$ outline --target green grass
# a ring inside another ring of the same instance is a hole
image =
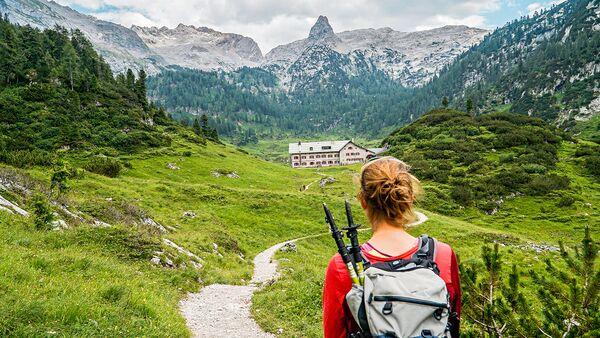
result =
[[[188,335],[185,323],[177,311],[177,305],[182,293],[191,289],[184,276],[191,271],[170,271],[153,266],[145,260],[130,258],[132,248],[123,247],[118,239],[129,242],[131,238],[122,236],[130,232],[116,228],[103,230],[80,229],[63,232],[46,232],[34,231],[29,223],[2,212],[0,216],[0,294],[0,335],[18,337],[77,337],[106,336],[139,337],[144,336],[179,337]],[[97,241],[103,237],[111,239],[111,244]]]
[[[596,142],[600,142],[600,115],[596,115],[589,120],[585,121],[579,121],[574,128],[574,133],[580,138],[588,140],[592,140]]]

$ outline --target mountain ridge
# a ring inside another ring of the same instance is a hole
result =
[[[474,43],[478,42],[487,31],[463,26],[447,26],[432,30],[416,32],[397,32],[390,28],[352,30],[339,33],[335,33],[326,16],[319,16],[306,38],[275,47],[263,56],[259,46],[252,38],[237,33],[223,33],[211,28],[180,24],[174,28],[133,26],[129,28],[82,13],[52,1],[36,0],[3,0],[0,4],[0,11],[7,12],[12,22],[26,24],[45,29],[58,25],[70,29],[80,29],[90,40],[115,72],[123,73],[129,68],[136,70],[144,68],[149,74],[156,74],[170,66],[176,66],[209,71],[232,71],[244,67],[259,67],[275,73],[280,81],[284,90],[309,87],[311,83],[325,81],[331,74],[327,73],[317,74],[322,77],[316,80],[312,74],[303,74],[302,69],[316,67],[322,60],[299,60],[303,53],[314,46],[325,46],[329,48],[313,55],[328,58],[336,58],[344,62],[336,69],[345,78],[366,72],[381,71],[405,86],[414,87],[421,86],[435,75],[444,66]]]
[[[352,76],[364,71],[382,71],[391,78],[408,87],[419,87],[432,78],[440,69],[481,39],[489,31],[460,25],[446,26],[429,30],[410,32],[400,32],[387,27],[350,30],[335,34],[326,16],[320,16],[311,29],[307,38],[294,41],[274,48],[266,54],[262,67],[273,72],[281,79],[283,86],[289,89],[304,88],[312,75],[305,76],[303,69],[312,69],[325,59],[301,60],[307,51],[318,45],[327,49],[321,49],[323,58],[339,58],[343,64],[338,68],[348,76]],[[332,75],[325,73],[324,78]]]

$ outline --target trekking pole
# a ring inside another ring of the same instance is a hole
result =
[[[345,244],[343,240],[343,232],[338,229],[336,225],[333,217],[329,209],[325,203],[323,203],[323,206],[325,214],[325,221],[329,226],[330,230],[338,248],[338,251],[343,261],[346,266],[353,284],[361,285],[359,280],[351,258],[349,254]]]
[[[359,281],[360,285],[364,285],[364,269],[362,257],[361,250],[358,239],[358,234],[357,229],[362,225],[354,223],[350,204],[346,199],[345,204],[346,213],[348,224],[348,226],[342,229],[347,231],[346,235],[350,240],[351,245],[350,248],[350,252],[352,255]]]

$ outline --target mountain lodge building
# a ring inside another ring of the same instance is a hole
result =
[[[386,149],[380,148],[364,148],[350,140],[342,141],[326,141],[301,143],[303,142],[293,143],[289,143],[289,153],[291,166],[294,168],[313,168],[318,167],[348,165],[359,163],[365,163],[367,159],[380,153]]]

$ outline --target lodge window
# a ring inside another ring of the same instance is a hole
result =
[[[312,155],[310,155],[309,158],[311,158],[311,159],[315,157]]]
[[[306,159],[306,156],[303,156],[300,158],[305,159]]]
[[[316,155],[316,158],[320,158],[320,155]]]
[[[298,156],[294,156],[293,159],[298,159]]]

